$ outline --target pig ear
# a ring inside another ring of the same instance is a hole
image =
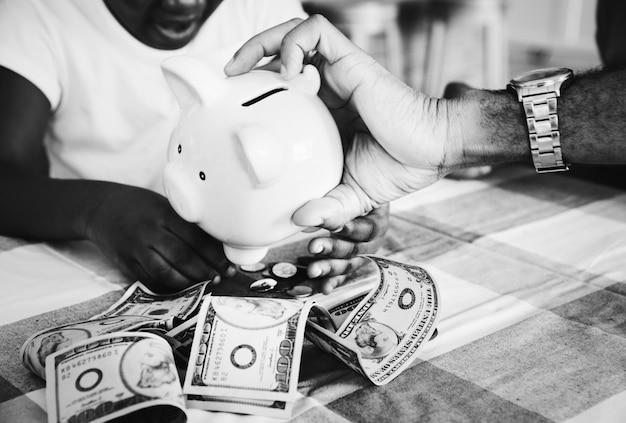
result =
[[[188,107],[190,104],[197,103],[207,105],[219,99],[225,91],[227,83],[224,77],[207,65],[196,59],[188,56],[175,56],[167,59],[160,64],[166,80],[182,108]]]
[[[297,88],[309,94],[314,95],[319,91],[321,83],[321,79],[318,71],[316,67],[312,65],[306,65],[303,69],[302,73],[292,80],[293,85]]]
[[[247,167],[253,179],[254,184],[258,187],[268,186],[279,180],[284,173],[289,163],[289,155],[285,144],[281,141],[280,134],[271,128],[263,125],[253,124],[255,125],[246,125],[239,128],[236,133],[237,137],[245,158]]]

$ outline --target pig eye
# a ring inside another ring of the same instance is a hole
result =
[[[178,154],[181,154],[182,150],[182,147],[180,143],[177,148]]]
[[[200,173],[199,171],[199,175],[200,179],[204,181],[206,178],[206,177],[205,173],[201,171]]]
[[[242,103],[242,107],[247,107],[252,105],[270,96],[280,92],[285,91],[288,89],[286,88],[277,88],[272,90],[271,90],[260,95],[246,102]]]

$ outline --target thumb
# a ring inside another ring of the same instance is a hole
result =
[[[359,196],[351,187],[345,184],[341,184],[332,190],[324,197],[312,200],[308,202],[300,208],[293,214],[292,219],[296,225],[306,227],[320,227],[328,230],[332,232],[341,230],[345,224],[357,217],[367,214],[374,208],[370,201],[367,201],[363,196]]]

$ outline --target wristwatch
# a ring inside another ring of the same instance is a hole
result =
[[[569,169],[568,164],[564,162],[561,149],[558,115],[557,110],[557,98],[560,97],[561,90],[571,83],[573,73],[571,69],[563,68],[545,68],[531,71],[513,78],[507,87],[517,93],[518,101],[522,103],[527,122],[531,153],[535,168],[538,173],[565,171]]]

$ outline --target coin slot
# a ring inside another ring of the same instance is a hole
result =
[[[280,92],[285,90],[286,92],[287,88],[277,88],[272,90],[271,90],[260,95],[246,102],[242,103],[242,107],[247,107],[252,105],[270,96]]]

